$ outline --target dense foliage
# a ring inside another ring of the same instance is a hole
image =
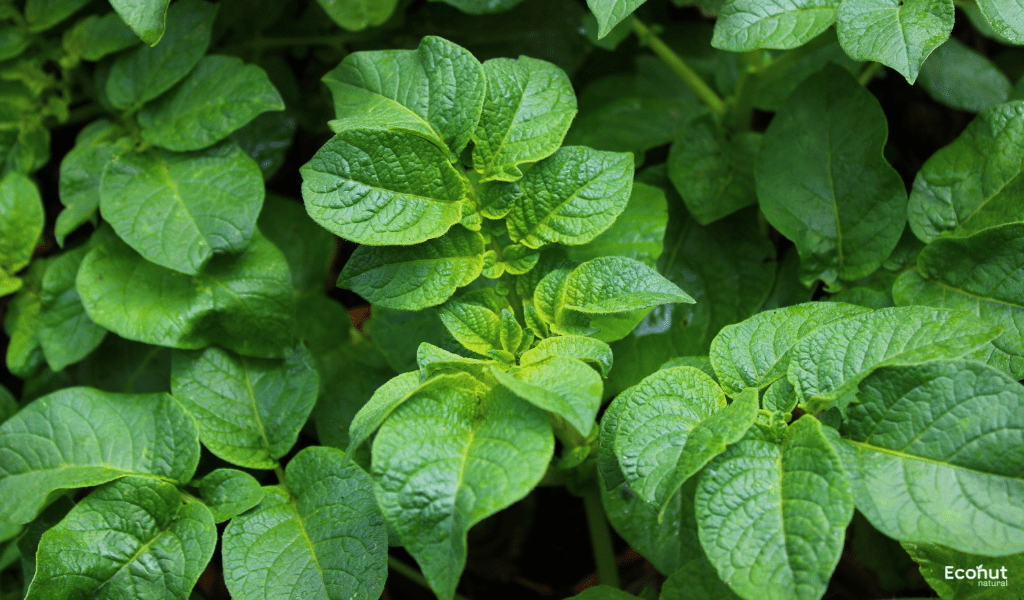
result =
[[[0,386],[0,599],[318,599],[537,597],[786,600],[931,594],[956,599],[1024,597],[1024,244],[1024,90],[1009,79],[1024,75],[1024,9],[1018,0],[443,0],[322,0],[307,5],[273,0],[0,0],[0,292],[8,373]],[[547,565],[547,581],[523,576],[524,539]],[[932,117],[894,124],[900,105]],[[480,546],[503,543],[498,558],[480,559]],[[547,501],[558,514],[532,527]],[[587,533],[565,534],[574,518]],[[949,566],[976,575],[950,578]]]

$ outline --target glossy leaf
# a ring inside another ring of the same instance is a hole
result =
[[[150,45],[155,45],[161,40],[164,34],[166,17],[170,0],[111,0],[111,4],[120,16],[144,42]]]
[[[473,352],[486,356],[489,351],[501,349],[501,312],[508,304],[491,290],[470,291],[438,308],[438,314],[450,334],[462,345]]]
[[[0,269],[12,275],[27,265],[31,259],[43,231],[45,216],[42,202],[38,189],[33,181],[22,173],[10,171],[0,181]]]
[[[206,475],[196,484],[203,500],[209,508],[216,523],[224,522],[246,511],[260,503],[264,495],[264,491],[253,477],[245,472],[232,469],[218,469]]]
[[[548,358],[561,356],[578,359],[597,367],[604,378],[612,368],[613,355],[610,347],[605,343],[589,337],[568,335],[570,336],[555,336],[541,340],[532,348],[524,353],[520,358],[521,365],[525,366],[542,361]]]
[[[151,264],[117,239],[97,245],[85,258],[79,270],[77,288],[89,316],[93,321],[125,338],[152,344],[185,349],[199,349],[215,343],[246,356],[279,356],[292,340],[293,291],[286,261],[279,251],[262,236],[255,234],[247,249],[238,256],[215,257],[198,276],[189,276]]]
[[[491,372],[499,384],[521,399],[543,410],[551,412],[563,418],[585,438],[591,433],[601,403],[602,383],[600,375],[580,360],[569,357],[555,356],[527,365],[506,374],[493,367]]]
[[[168,394],[112,394],[89,388],[67,388],[32,402],[0,426],[0,490],[5,501],[0,507],[0,521],[27,523],[53,498],[52,494],[60,490],[92,486],[130,475],[147,475],[164,480],[186,482],[193,476],[199,460],[198,433],[193,419]]]
[[[752,429],[746,438],[730,447],[707,466],[699,481],[695,504],[702,546],[721,577],[740,597],[772,600],[816,600],[822,597],[842,552],[844,532],[853,515],[854,501],[842,461],[830,445],[819,422],[806,415],[789,427],[781,444],[771,443],[759,429]]]
[[[939,358],[954,358],[969,354],[1001,334],[1001,329],[969,314],[950,310],[918,307],[884,309],[835,321],[819,327],[801,340],[793,351],[788,369],[788,378],[793,383],[802,406],[810,412],[817,412],[854,388],[858,382],[879,366],[910,365]]]
[[[597,19],[598,25],[598,38],[603,38],[618,24],[632,14],[642,4],[647,0],[587,0],[587,4]]]
[[[783,0],[765,3],[760,0],[725,0],[716,21],[712,45],[717,48],[734,52],[748,51],[760,48],[788,49],[800,46],[814,38],[836,21],[840,0]]]
[[[39,326],[37,336],[44,355],[51,370],[58,371],[83,359],[99,346],[108,332],[93,322],[86,313],[76,287],[76,277],[81,263],[89,249],[84,246],[55,257],[48,267],[43,277],[40,304]]]
[[[197,418],[201,442],[217,456],[236,465],[251,468],[270,469],[277,466],[277,460],[290,451],[315,404],[319,387],[319,379],[312,356],[304,347],[298,346],[282,360],[255,359],[239,356],[216,347],[189,353],[176,353],[173,360],[171,387],[173,396]]]
[[[331,448],[311,447],[302,451],[290,461],[286,470],[286,487],[267,487],[262,502],[254,509],[232,520],[224,534],[222,544],[225,582],[232,597],[241,600],[270,600],[294,594],[313,600],[370,600],[380,597],[387,575],[387,532],[374,498],[371,478],[355,464],[346,463],[342,452]]]
[[[568,77],[563,71],[551,63],[521,56],[518,60],[499,58],[488,61],[483,65],[488,84],[480,120],[473,135],[473,166],[481,175],[481,180],[515,181],[522,176],[519,165],[538,161],[549,156],[558,149],[576,113],[576,97]]]
[[[601,257],[589,261],[572,270],[566,280],[562,302],[565,309],[587,314],[610,314],[649,308],[662,304],[673,303],[694,303],[693,299],[673,283],[664,278],[653,269],[637,261],[621,257]]]
[[[338,281],[339,287],[351,289],[373,304],[401,310],[417,310],[441,304],[450,298],[457,288],[471,283],[479,277],[483,268],[484,241],[480,234],[456,225],[443,236],[411,246],[384,247],[360,246],[349,259]]]
[[[262,112],[284,110],[284,102],[264,71],[256,65],[244,65],[240,59],[230,56],[213,55],[202,58],[185,79],[167,94],[148,104],[140,111],[138,118],[143,139],[157,146],[176,151],[200,150],[221,140],[250,121]]]
[[[359,31],[371,26],[377,26],[383,24],[393,13],[397,4],[397,0],[318,0],[319,4],[333,21],[343,28],[352,31]]]
[[[662,253],[668,218],[667,203],[664,192],[653,186],[637,182],[633,186],[629,202],[610,227],[588,243],[578,246],[571,246],[567,248],[570,259],[581,263],[596,258],[606,256],[623,256],[631,258],[653,267]]]
[[[1024,44],[1024,16],[1021,11],[1024,7],[1019,0],[978,0],[978,6],[983,14],[994,30],[998,34],[1015,44]]]
[[[302,194],[311,217],[332,233],[358,243],[372,245],[410,245],[441,236],[462,219],[462,203],[467,193],[467,184],[463,176],[448,162],[444,152],[426,139],[400,131],[357,130],[343,130],[320,149],[310,162],[302,167]]]
[[[185,503],[176,486],[163,481],[132,476],[100,486],[73,508],[61,522],[42,535],[36,557],[36,573],[26,596],[26,600],[43,600],[58,597],[150,598],[172,600],[187,598],[213,554],[217,539],[217,531],[210,510],[200,502]]]
[[[1024,551],[1024,509],[1018,501],[1024,491],[1024,451],[1019,434],[1024,425],[1024,392],[1018,382],[997,370],[971,361],[934,361],[919,365],[880,368],[862,381],[857,390],[858,403],[849,407],[845,429],[849,439],[832,441],[846,463],[858,508],[879,531],[897,540],[916,543],[939,543],[964,552],[989,555],[1006,555]]]
[[[902,231],[907,199],[902,179],[880,154],[888,135],[885,117],[876,99],[842,68],[833,65],[810,77],[799,86],[767,129],[755,169],[758,198],[768,220],[784,235],[795,242],[800,253],[802,278],[806,285],[818,277],[829,284],[841,279],[851,280],[866,276],[877,269],[895,247]]]

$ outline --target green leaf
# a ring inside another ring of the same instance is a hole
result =
[[[1001,329],[969,314],[951,310],[915,306],[884,309],[831,322],[817,328],[799,342],[792,353],[787,375],[795,388],[802,407],[809,412],[818,412],[854,388],[858,382],[878,367],[896,365],[910,365],[939,358],[955,358],[972,352],[1000,335]]]
[[[463,354],[467,352],[460,343],[453,338],[440,318],[437,309],[427,309],[420,311],[401,311],[388,309],[384,307],[375,307],[363,328],[393,370],[400,373],[417,369],[417,351],[422,342],[428,342],[449,351]]]
[[[1019,0],[978,0],[978,6],[985,17],[992,26],[996,33],[1007,39],[1014,44],[1024,44],[1024,4]]]
[[[762,310],[770,310],[800,304],[811,300],[815,291],[814,287],[807,287],[802,284],[799,279],[800,261],[798,252],[795,247],[788,248],[778,264],[776,279],[768,298],[762,306]]]
[[[1,269],[0,270],[0,297],[6,296],[14,293],[21,289],[22,283],[20,278],[10,276]]]
[[[83,359],[99,346],[108,332],[93,322],[86,313],[75,284],[80,265],[89,249],[86,245],[55,257],[47,268],[43,278],[40,300],[40,311],[37,337],[47,362],[51,370],[58,371]]]
[[[359,246],[346,264],[338,282],[339,287],[351,289],[373,304],[401,310],[417,310],[441,304],[450,298],[457,288],[471,283],[479,277],[483,268],[484,239],[479,233],[455,226],[441,237],[410,246],[389,246],[385,247]]]
[[[673,283],[666,279],[653,269],[635,260],[622,257],[602,257],[585,262],[571,272],[566,281],[563,302],[566,309],[588,314],[609,314],[651,308],[660,304],[677,303],[694,303],[693,299]]]
[[[387,21],[396,8],[398,0],[318,0],[319,4],[333,21],[341,27],[350,31],[360,31],[368,27],[380,25]]]
[[[324,76],[324,82],[332,92],[337,120],[330,123],[335,132],[356,128],[396,129],[416,134],[449,151],[452,156],[458,156],[467,145],[480,119],[487,87],[487,79],[482,66],[467,50],[442,38],[429,36],[423,38],[417,50],[393,50],[356,52],[348,55],[338,68]]]
[[[919,81],[933,99],[950,107],[977,113],[1011,98],[1013,88],[1009,79],[998,67],[982,54],[968,47],[955,38],[951,38],[939,47],[924,65],[921,70]]]
[[[113,61],[105,87],[106,95],[114,108],[131,111],[162,94],[187,75],[205,53],[210,43],[213,22],[217,12],[217,6],[200,0],[182,0],[166,10],[166,29],[162,38],[154,31],[157,25],[148,18],[142,24],[134,18],[140,16],[138,4],[145,1],[148,9],[156,8],[153,4],[163,4],[157,10],[162,11],[168,3],[163,0],[114,0],[113,6],[138,34],[143,27],[146,35],[140,34],[147,43],[154,44],[158,41],[163,42],[153,47],[143,46],[120,55]],[[125,8],[133,11],[132,17],[125,18]],[[118,6],[130,3],[136,5],[130,8]]]
[[[918,544],[904,543],[903,546],[917,564],[922,575],[931,587],[938,592],[940,597],[955,600],[994,600],[1021,595],[1024,591],[1024,553],[994,559],[988,556],[973,555],[961,552],[936,544]],[[985,574],[974,579],[967,579],[965,570],[973,568],[977,576],[979,567],[985,568]],[[994,582],[990,575],[995,575],[994,581],[999,583],[1006,582],[1005,587],[998,585],[987,587],[979,585],[979,579]],[[964,570],[959,573],[962,579],[956,578],[958,568]],[[952,568],[947,576],[948,567]]]
[[[36,573],[36,555],[41,538],[44,533],[59,523],[76,504],[66,495],[61,495],[45,509],[30,523],[25,526],[14,544],[17,548],[21,557],[21,563],[26,589]]]
[[[525,352],[520,358],[520,364],[526,366],[543,361],[551,357],[565,357],[574,358],[589,363],[598,368],[602,377],[607,377],[613,362],[613,355],[610,347],[604,342],[588,337],[568,335],[570,336],[557,336],[544,339],[531,349]]]
[[[523,342],[523,330],[510,310],[506,308],[501,311],[501,325],[500,336],[501,348],[510,353],[515,354]]]
[[[263,179],[256,164],[233,142],[228,141],[211,148],[193,153],[181,154],[159,150],[124,154],[110,161],[104,170],[100,186],[100,209],[105,219],[122,239],[148,260],[169,269],[192,275],[198,274],[214,255],[238,253],[245,249],[253,232],[264,197]]]
[[[272,193],[266,197],[257,222],[260,232],[279,249],[283,252],[288,263],[293,285],[300,293],[305,293],[321,295],[328,280],[329,265],[335,250],[336,238],[310,220],[301,202]]]
[[[428,140],[400,131],[362,130],[344,130],[329,141],[300,171],[303,177],[302,194],[311,217],[332,233],[363,245],[411,245],[441,236],[462,219],[462,204],[468,192],[468,182],[447,160],[444,152]]]
[[[845,529],[853,516],[854,502],[842,462],[825,437],[821,424],[811,416],[804,416],[789,427],[781,444],[771,443],[759,429],[752,429],[746,438],[731,446],[707,466],[699,481],[695,504],[702,546],[723,580],[741,597],[771,600],[818,600],[824,593],[842,552]]]
[[[31,44],[33,39],[30,33],[24,29],[14,26],[5,26],[0,28],[0,59],[5,61],[18,56],[24,52]]]
[[[712,45],[716,48],[736,52],[747,51],[761,48],[786,49],[798,47],[809,41],[828,28],[837,19],[840,0],[782,0],[767,3],[760,0],[725,0],[716,20]]]
[[[510,239],[532,248],[539,248],[549,243],[576,245],[587,243],[609,228],[628,203],[632,185],[633,166],[631,154],[604,152],[584,147],[563,147],[551,156],[535,165],[518,183],[523,193],[513,204],[507,220]]]
[[[469,292],[449,301],[438,309],[439,316],[451,335],[462,345],[473,352],[486,356],[490,350],[502,349],[500,337],[501,327],[501,310],[507,306],[507,302],[490,289],[484,289]]]
[[[571,597],[569,600],[635,600],[637,597],[611,586],[605,585],[597,585],[588,588],[581,593]]]
[[[837,30],[839,40],[844,50],[852,59],[860,61],[877,61],[898,71],[912,84],[916,79],[925,61],[932,52],[949,38],[953,28],[955,11],[953,0],[861,0],[854,2],[842,2],[838,13]]]
[[[587,0],[587,4],[597,19],[599,27],[598,32],[598,38],[603,38],[619,23],[632,14],[637,8],[643,4],[646,0]]]
[[[31,32],[40,32],[51,28],[67,18],[87,4],[90,0],[27,0],[24,6],[24,16]]]
[[[727,407],[725,396],[711,377],[693,367],[678,367],[656,372],[618,396],[615,402],[624,404],[619,410],[614,445],[614,450],[630,488],[647,501],[664,508],[682,484],[728,446],[742,438],[753,422],[758,406],[756,394],[746,394]]]
[[[225,582],[232,597],[241,600],[270,600],[294,595],[312,600],[371,600],[380,597],[387,575],[387,531],[376,504],[371,478],[355,464],[347,463],[339,450],[311,446],[295,456],[286,469],[286,487],[268,487],[258,507],[234,519],[224,532],[222,544]]]
[[[1024,270],[1024,224],[1011,224],[984,230],[967,238],[939,239],[928,245],[918,259],[918,272],[910,271],[900,276],[893,288],[893,297],[898,305],[925,305],[957,310],[973,314],[1003,329],[1003,334],[970,357],[1008,372],[1019,380],[1024,378]]]
[[[239,466],[257,469],[272,469],[278,465],[277,461],[291,450],[316,401],[319,385],[319,379],[312,355],[303,346],[299,345],[287,353],[283,360],[254,359],[242,357],[216,347],[194,352],[179,352],[174,354],[171,381],[172,394],[198,420],[200,440],[217,456]]]
[[[854,280],[874,272],[894,249],[903,230],[907,199],[903,180],[881,155],[888,134],[885,115],[876,99],[844,69],[832,64],[803,82],[772,121],[765,135],[755,169],[758,199],[766,217],[782,234],[795,242],[801,256],[802,280],[807,285],[817,277],[830,284],[839,279]]]
[[[211,55],[202,58],[186,78],[168,93],[143,108],[138,115],[142,138],[156,146],[176,151],[200,150],[221,140],[250,121],[262,112],[283,110],[285,106],[281,97],[263,70],[255,65],[245,65],[238,57]]]
[[[130,475],[147,475],[160,479],[184,482],[190,480],[198,464],[200,451],[196,426],[192,418],[168,394],[112,394],[89,388],[68,388],[38,399],[21,409],[16,415],[0,425],[0,456],[4,457],[0,471],[0,490],[5,501],[0,506],[0,521],[27,523],[62,490],[96,485]]]
[[[292,344],[293,290],[285,258],[272,244],[260,235],[255,234],[248,247],[241,255],[216,257],[197,276],[188,276],[150,263],[116,238],[97,246],[87,255],[79,270],[77,288],[89,317],[99,325],[125,338],[152,344],[185,349],[199,349],[214,343],[247,356],[281,356],[282,349]]]
[[[108,55],[131,47],[138,43],[139,39],[136,35],[125,23],[118,14],[111,12],[101,17],[97,15],[91,15],[81,20],[70,30],[65,33],[63,40],[64,47],[69,54],[90,61],[97,61]]]
[[[504,58],[493,59],[483,64],[488,84],[480,121],[473,135],[473,164],[484,182],[490,180],[515,181],[522,177],[519,165],[538,161],[551,155],[558,149],[577,111],[576,97],[568,76],[554,64],[524,56],[516,60]]]
[[[730,135],[711,117],[692,120],[680,136],[673,142],[668,159],[668,175],[693,218],[703,226],[711,223],[757,201],[753,173],[753,166],[761,144],[762,135],[754,132],[743,132]]]
[[[461,11],[469,14],[476,15],[505,11],[513,7],[524,0],[428,0],[432,2],[436,2],[440,1],[457,8]]]
[[[585,245],[567,247],[569,258],[580,263],[603,256],[623,256],[634,259],[652,267],[655,265],[663,250],[665,233],[668,222],[668,214],[667,203],[664,192],[653,186],[638,182],[633,185],[630,199],[626,207],[609,228]]]
[[[585,439],[591,432],[601,403],[602,391],[601,375],[581,361],[570,357],[553,356],[506,373],[492,367],[491,372],[499,384],[519,398],[543,410],[551,412],[563,418]]]
[[[1012,101],[989,108],[978,115],[956,141],[933,154],[924,165],[915,179],[908,207],[908,217],[912,230],[922,241],[929,242],[946,233],[962,237],[1000,224],[1024,221],[1024,204],[1019,201],[1024,164],[1014,158],[1013,149],[1024,145],[1024,101]]]
[[[109,0],[112,6],[124,22],[144,41],[151,46],[157,44],[165,34],[165,21],[167,16],[169,0]]]
[[[820,326],[845,318],[871,312],[864,308],[846,304],[815,302],[763,312],[736,324],[724,327],[712,341],[710,351],[710,359],[721,384],[728,393],[734,396],[747,388],[764,389],[776,380],[785,377],[794,349],[801,340]]]
[[[496,386],[485,393],[467,387],[446,387],[418,393],[396,409],[379,430],[372,447],[376,497],[386,519],[407,551],[417,560],[429,584],[441,600],[451,600],[466,560],[466,534],[472,525],[523,498],[541,479],[553,455],[554,444],[551,429],[544,413]],[[423,431],[435,432],[430,436],[422,436]]]
[[[846,463],[858,509],[885,535],[904,542],[943,544],[966,553],[1002,555],[1024,552],[1024,509],[1019,500],[1024,492],[1024,449],[1018,432],[1024,427],[1024,391],[1016,380],[990,367],[970,361],[946,360],[917,365],[880,368],[860,383],[857,394],[859,402],[848,407],[845,429],[848,439],[832,441]]]
[[[12,275],[27,265],[30,261],[42,234],[45,223],[45,214],[41,198],[35,183],[24,174],[11,170],[0,181],[0,268]]]
[[[4,387],[0,384],[0,424],[1,424],[16,413],[18,412],[19,406],[12,394]]]
[[[705,557],[690,562],[671,574],[664,583],[658,600],[741,600],[728,585],[720,579],[713,565]]]
[[[216,523],[224,522],[246,511],[260,503],[264,495],[264,490],[252,476],[244,472],[233,469],[217,469],[203,477],[196,485],[203,500],[209,508]]]
[[[377,389],[366,403],[352,419],[349,432],[349,445],[347,451],[348,456],[372,435],[397,407],[422,388],[428,392],[446,386],[467,385],[472,386],[473,379],[464,374],[444,375],[432,379],[426,383],[422,382],[419,371],[413,371],[396,376]]]
[[[232,133],[231,137],[259,166],[265,179],[271,178],[283,165],[294,140],[297,126],[297,119],[287,112],[270,112],[261,114],[246,125]]]
[[[128,477],[99,487],[73,508],[61,522],[42,535],[36,557],[36,573],[25,600],[96,597],[119,598],[148,598],[174,600],[187,598],[212,556],[217,542],[217,531],[210,510],[200,503],[185,503],[177,488],[168,482],[138,477]]]
[[[80,133],[73,148],[64,156],[60,166],[59,190],[61,203],[66,207],[58,216],[55,226],[55,237],[61,246],[69,234],[94,217],[100,203],[100,193],[101,177],[108,163],[133,149],[136,144],[121,127],[104,118],[88,124]]]
[[[37,373],[43,366],[44,358],[38,336],[42,282],[50,261],[46,259],[38,259],[32,263],[24,277],[23,285],[16,296],[8,303],[4,329],[9,338],[6,355],[6,366],[13,375],[25,379]]]
[[[479,380],[488,380],[491,365],[500,365],[496,360],[469,358],[450,352],[427,343],[421,343],[417,353],[417,360],[421,378],[425,380],[432,379],[437,373],[467,373]],[[507,369],[509,364],[514,362],[514,359],[508,359],[507,354],[499,368]],[[494,350],[490,354],[504,354],[505,350]]]
[[[786,417],[787,422],[797,404],[797,399],[794,387],[787,379],[782,378],[777,380],[766,389],[762,398],[762,403],[765,410],[781,413]]]

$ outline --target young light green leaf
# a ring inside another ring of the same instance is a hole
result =
[[[89,388],[67,388],[33,401],[0,426],[0,491],[5,502],[0,505],[0,521],[27,523],[51,500],[54,492],[65,489],[93,486],[129,475],[148,475],[156,478],[184,482],[190,480],[198,464],[200,449],[195,421],[168,394],[113,394]]]
[[[87,4],[90,0],[26,0],[24,7],[24,17],[31,32],[40,32],[49,29],[69,17]]]
[[[73,363],[80,361],[98,347],[108,332],[93,322],[86,313],[76,287],[76,278],[81,263],[89,249],[86,245],[53,258],[43,277],[37,337],[47,362],[51,370],[58,371]]]
[[[197,418],[201,442],[217,456],[239,466],[258,469],[271,469],[278,466],[277,460],[290,451],[315,404],[319,387],[319,379],[312,356],[304,346],[298,345],[287,353],[283,360],[273,360],[245,358],[216,347],[194,352],[179,352],[174,355],[171,382],[172,395]]]
[[[553,455],[554,439],[544,412],[520,400],[499,386],[482,393],[464,388],[444,387],[415,395],[395,410],[377,433],[372,450],[376,497],[386,519],[406,549],[417,560],[429,584],[441,600],[451,600],[466,561],[466,533],[472,525],[523,498],[541,479]],[[434,431],[436,435],[422,436],[424,430]],[[414,496],[405,491],[411,488],[419,491]]]
[[[319,4],[333,21],[343,28],[350,31],[360,31],[368,27],[381,25],[388,19],[395,10],[398,0],[318,0]]]
[[[965,553],[937,544],[922,544],[902,543],[903,547],[918,566],[922,576],[941,598],[948,598],[956,600],[996,600],[1001,596],[1011,596],[1024,593],[1024,553],[996,558]],[[998,581],[1005,578],[1006,586],[980,587],[978,579],[983,580],[994,571]],[[976,579],[968,579],[965,572],[960,573],[962,579],[956,579],[957,569],[975,568]],[[987,570],[984,576],[978,572],[979,565]],[[946,571],[947,567],[952,567],[951,576],[947,576]]]
[[[636,181],[633,186],[629,202],[611,226],[591,241],[583,245],[567,247],[570,260],[582,263],[592,259],[604,256],[623,256],[634,259],[652,267],[655,265],[663,250],[665,233],[668,222],[668,210],[666,197],[661,189]]]
[[[601,401],[602,391],[602,380],[599,374],[580,360],[568,357],[554,356],[525,366],[506,374],[495,367],[491,369],[492,374],[502,386],[519,398],[543,410],[551,412],[565,419],[585,439],[592,430]]]
[[[142,138],[156,146],[176,151],[191,151],[205,148],[223,139],[263,112],[283,110],[285,106],[281,97],[263,70],[255,65],[246,65],[237,57],[212,55],[202,58],[186,78],[168,93],[143,108],[138,115]]]
[[[817,278],[831,284],[838,279],[854,280],[874,272],[895,248],[903,229],[907,198],[902,178],[881,155],[888,134],[885,115],[876,99],[843,68],[832,64],[804,81],[773,120],[765,135],[755,169],[758,199],[767,218],[782,234],[795,242],[801,257],[802,279],[806,285]]]
[[[246,511],[260,503],[264,495],[264,491],[253,477],[245,472],[233,469],[217,469],[203,477],[196,485],[203,500],[209,508],[216,523],[224,522]]]
[[[231,140],[195,153],[181,154],[159,150],[124,154],[110,161],[104,170],[100,186],[100,209],[104,218],[123,239],[146,259],[169,269],[192,275],[198,274],[215,254],[235,254],[245,249],[253,232],[263,200],[264,190],[262,175],[254,162]]]
[[[688,563],[670,575],[663,585],[659,600],[741,600],[718,575],[714,566],[703,557]]]
[[[439,316],[451,335],[461,344],[473,352],[486,356],[489,350],[501,349],[501,312],[508,304],[490,289],[472,291],[449,301],[438,309]]]
[[[483,268],[484,239],[480,234],[456,225],[441,237],[410,246],[391,246],[385,247],[359,246],[346,264],[338,282],[339,287],[351,289],[373,304],[401,310],[417,310],[441,304],[450,298],[457,288],[471,283],[479,277]]]
[[[951,38],[938,47],[921,69],[919,82],[934,100],[953,108],[977,113],[1011,98],[1013,87],[1008,77],[992,62],[984,55],[967,46],[955,38]]]
[[[303,178],[302,193],[310,216],[332,233],[361,244],[374,245],[411,245],[441,236],[462,219],[462,203],[466,198],[468,185],[465,179],[448,161],[443,151],[426,139],[401,131],[365,130],[344,130],[333,138],[300,170]]]
[[[157,44],[164,35],[169,0],[109,0],[112,6],[124,22],[144,41],[151,46]]]
[[[414,392],[423,387],[429,390],[446,385],[473,385],[468,375],[460,374],[436,377],[426,384],[423,383],[418,370],[396,376],[377,389],[366,403],[352,419],[349,432],[349,445],[347,451],[348,456],[372,435],[397,407],[407,400]]]
[[[35,183],[25,175],[16,171],[9,171],[0,181],[0,269],[12,275],[27,265],[30,261],[43,231],[45,223],[45,215],[41,197]]]
[[[818,600],[824,593],[842,552],[845,530],[853,515],[854,501],[842,462],[825,437],[821,424],[811,416],[804,416],[789,427],[781,444],[772,443],[756,428],[750,430],[746,438],[731,446],[706,467],[698,483],[695,505],[701,544],[722,580],[743,598],[772,600]]]
[[[309,447],[295,456],[286,468],[286,487],[267,487],[262,502],[254,509],[234,519],[224,532],[222,544],[225,582],[232,597],[241,600],[270,600],[293,595],[314,600],[372,600],[380,597],[387,575],[387,530],[375,501],[372,480],[359,466],[346,462],[341,451],[323,447]]]
[[[139,39],[136,35],[114,11],[103,16],[91,15],[81,20],[71,29],[64,34],[63,44],[68,54],[90,61],[97,61],[108,55],[131,47],[139,43]]]
[[[330,123],[335,133],[354,128],[373,128],[396,129],[417,134],[458,156],[467,145],[480,119],[487,87],[487,79],[482,66],[467,50],[439,37],[427,36],[421,42],[417,50],[393,50],[356,52],[348,55],[338,68],[324,76],[324,82],[332,92],[337,120]]]
[[[955,358],[970,353],[999,336],[1002,329],[967,313],[950,310],[915,306],[884,309],[839,320],[820,326],[802,339],[793,349],[787,375],[796,390],[801,405],[808,412],[815,413],[826,408],[834,401],[853,389],[858,382],[879,366],[910,365],[939,358]]]
[[[550,357],[565,357],[574,358],[589,363],[598,368],[602,377],[607,377],[613,363],[613,356],[611,348],[604,342],[588,337],[568,335],[551,337],[542,340],[520,357],[520,364],[526,366],[540,362]]]
[[[514,244],[503,249],[502,254],[502,263],[506,272],[515,275],[521,275],[526,273],[533,269],[539,261],[540,257],[540,251],[522,245]]]
[[[633,13],[637,8],[643,4],[647,0],[587,0],[588,7],[590,8],[597,20],[599,28],[597,36],[599,39],[605,37],[614,27]]]
[[[797,404],[797,399],[794,387],[787,379],[783,378],[777,380],[769,386],[765,391],[762,399],[762,403],[765,410],[781,413],[785,415],[791,415]]]
[[[707,225],[757,201],[753,173],[753,167],[763,137],[760,133],[748,132],[728,135],[721,124],[709,116],[691,121],[684,131],[672,144],[667,164],[669,177],[693,218],[702,225]]]
[[[36,573],[26,595],[26,600],[46,600],[57,597],[149,598],[167,600],[179,600],[187,597],[212,557],[217,541],[217,530],[210,510],[200,502],[185,503],[179,490],[169,482],[131,476],[99,487],[73,508],[62,521],[42,535],[36,556]]]
[[[994,30],[998,34],[1015,44],[1024,44],[1024,4],[1019,0],[978,0],[978,6],[983,14]]]
[[[955,10],[953,0],[860,0],[853,2],[844,2],[840,5],[836,26],[840,43],[849,57],[859,61],[877,61],[898,71],[912,84],[916,80],[923,63],[935,49],[948,39],[953,27]]]
[[[292,344],[293,290],[285,258],[269,241],[255,233],[248,247],[241,255],[216,257],[197,276],[188,276],[148,262],[120,240],[112,239],[95,247],[85,258],[78,272],[77,287],[89,317],[99,325],[126,338],[152,344],[185,349],[199,349],[215,343],[246,356],[281,356],[282,349]]]
[[[561,302],[564,309],[592,315],[611,314],[650,308],[661,304],[678,303],[695,303],[693,299],[673,283],[648,266],[635,260],[623,257],[608,256],[591,260],[574,269],[567,277]]]
[[[561,147],[551,156],[536,164],[517,184],[523,192],[513,203],[507,222],[510,239],[532,248],[539,248],[549,243],[576,245],[587,243],[609,228],[628,203],[632,185],[633,166],[631,154],[604,152],[584,147]]]
[[[773,382],[785,376],[793,350],[800,340],[822,325],[845,318],[868,313],[870,309],[846,304],[816,302],[763,312],[739,323],[722,328],[711,344],[710,359],[721,384],[728,393],[734,396],[748,387],[763,389]]]
[[[9,275],[0,268],[0,298],[14,293],[21,289],[22,285],[22,279],[15,277]]]
[[[966,238],[938,239],[927,246],[918,257],[918,271],[904,272],[893,286],[893,296],[898,306],[924,305],[957,310],[973,314],[1003,329],[1002,335],[970,357],[1002,369],[1018,379],[1024,379],[1024,224],[1010,224],[984,230]]]
[[[489,368],[493,365],[498,365],[495,360],[470,358],[450,352],[425,342],[420,344],[417,354],[417,362],[420,368],[421,379],[426,380],[432,379],[434,375],[440,372],[468,373],[478,380],[483,380],[489,377]],[[507,369],[508,365],[501,365],[502,369]]]
[[[501,321],[500,338],[501,348],[514,355],[523,341],[523,330],[510,310],[506,308],[501,311]]]
[[[837,18],[840,0],[782,0],[770,2],[759,0],[725,0],[716,20],[712,45],[716,48],[736,52],[746,51],[762,48],[785,49],[798,47],[809,41],[828,28]]]
[[[549,156],[558,149],[577,111],[576,98],[568,76],[552,63],[523,56],[518,59],[496,58],[484,63],[483,67],[487,77],[487,95],[484,102],[480,121],[473,135],[473,164],[483,180],[515,181],[522,177],[519,165],[538,161]]]
[[[1019,160],[1014,160],[1014,149],[1024,145],[1024,101],[1012,101],[989,108],[978,115],[956,141],[935,153],[924,165],[915,179],[907,211],[911,228],[922,241],[929,242],[944,234],[951,234],[961,237],[1001,224],[1024,221],[1024,203],[1020,202],[1020,189],[1024,167]]]
[[[972,361],[946,360],[915,365],[880,368],[859,384],[856,403],[849,407],[845,427],[849,439],[831,440],[846,464],[858,509],[885,535],[904,542],[942,544],[964,552],[989,555],[1003,555],[1024,552],[1024,510],[1019,501],[1024,493],[1024,452],[1019,433],[1024,427],[1024,392],[1018,382],[996,369]]]
[[[143,46],[118,56],[111,66],[105,87],[107,97],[115,108],[123,110],[137,109],[148,101],[160,96],[188,74],[206,52],[210,42],[213,22],[217,12],[217,6],[200,0],[184,0],[167,9],[165,35],[152,34],[148,43],[155,44],[158,40],[162,42],[154,47]],[[139,4],[140,0],[122,0],[114,2],[114,7],[138,34],[141,25],[134,23],[132,18],[125,18],[123,9],[117,5]],[[144,31],[149,32],[152,25],[147,21]],[[149,6],[161,1],[145,0]]]
[[[102,173],[108,163],[133,149],[134,142],[121,127],[104,118],[88,124],[80,133],[73,148],[64,156],[60,166],[59,190],[61,203],[66,207],[58,216],[54,233],[59,244],[63,245],[66,236],[94,217],[100,203],[100,186]]]

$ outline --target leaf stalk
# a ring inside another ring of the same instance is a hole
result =
[[[689,65],[642,22],[635,17],[632,22],[632,28],[641,43],[651,49],[659,59],[675,73],[709,108],[717,116],[721,117],[725,115],[727,110],[724,102],[692,69]]]

